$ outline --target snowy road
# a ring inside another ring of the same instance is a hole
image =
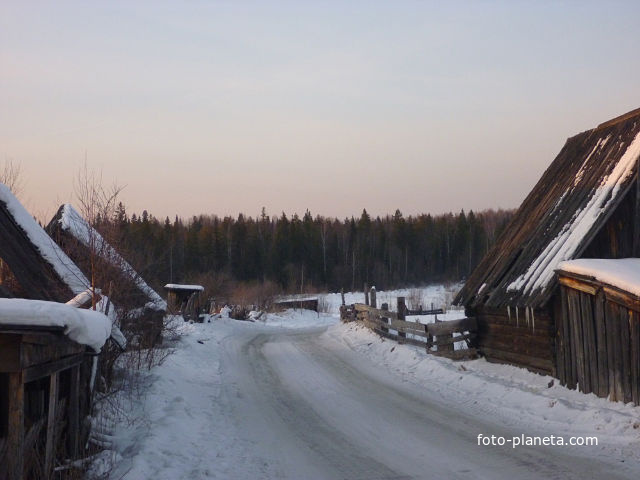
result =
[[[158,480],[184,478],[273,479],[539,479],[638,478],[629,472],[630,464],[607,463],[566,447],[522,447],[518,448],[478,446],[477,434],[511,436],[533,433],[500,426],[495,418],[462,409],[456,404],[446,404],[428,391],[363,361],[362,357],[325,333],[326,327],[302,330],[272,329],[252,325],[230,328],[224,337],[207,336],[205,330],[182,340],[188,344],[176,352],[162,368],[170,369],[158,379],[148,403],[154,407],[148,412],[150,427],[128,452],[124,479],[151,478]]]

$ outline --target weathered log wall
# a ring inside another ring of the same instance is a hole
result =
[[[488,361],[499,363],[507,363],[526,368],[532,371],[550,375],[554,375],[554,331],[553,322],[549,311],[545,310],[517,309],[513,308],[497,309],[482,307],[467,312],[467,316],[473,316],[477,319],[478,331],[475,345],[479,352],[485,356]]]

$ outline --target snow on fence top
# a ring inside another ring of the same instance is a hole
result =
[[[89,285],[89,281],[75,264],[60,248],[26,210],[11,192],[8,187],[0,182],[0,201],[6,204],[6,208],[20,228],[23,230],[31,242],[37,249],[48,263],[51,264],[57,274],[62,280],[71,290],[74,294],[78,294],[85,290]]]
[[[561,262],[558,268],[559,271],[591,277],[598,281],[618,288],[634,295],[640,297],[640,259],[636,258],[627,258],[623,259],[579,259]]]
[[[98,311],[80,309],[61,303],[37,300],[15,299],[0,298],[0,325],[15,325],[35,327],[61,327],[65,329],[64,333],[72,340],[80,344],[88,346],[98,353],[106,341],[112,334],[112,321],[106,316]]]
[[[166,289],[173,290],[185,290],[204,291],[204,287],[200,285],[177,284],[175,284],[169,283],[171,284],[167,284],[163,287]]]
[[[104,258],[119,269],[133,280],[137,288],[141,290],[150,300],[146,306],[156,310],[166,310],[167,306],[165,301],[152,289],[123,257],[92,227],[88,223],[70,204],[65,204],[62,209],[62,213],[59,220],[61,228],[68,232],[82,244],[86,247],[97,249]]]

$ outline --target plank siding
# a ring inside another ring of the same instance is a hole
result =
[[[553,345],[555,336],[555,330],[550,319],[550,313],[540,310],[534,312],[528,323],[524,310],[520,311],[517,319],[513,311],[510,319],[506,310],[488,309],[478,309],[475,313],[478,330],[475,345],[488,361],[502,363],[507,363],[526,368],[535,372],[553,375],[554,369]]]
[[[632,402],[637,405],[640,401],[640,316],[638,311],[631,309],[626,305],[620,305],[618,297],[611,297],[606,294],[606,287],[602,286],[595,288],[595,295],[588,294],[586,288],[574,288],[570,282],[561,283],[560,305],[558,319],[556,345],[557,349],[556,366],[561,383],[569,388],[576,388],[585,393],[594,393],[601,397],[608,397],[613,401]]]

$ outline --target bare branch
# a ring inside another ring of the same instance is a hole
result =
[[[21,193],[23,186],[23,179],[21,174],[22,172],[20,163],[14,161],[13,159],[7,158],[0,169],[0,182],[6,185],[16,197]]]

